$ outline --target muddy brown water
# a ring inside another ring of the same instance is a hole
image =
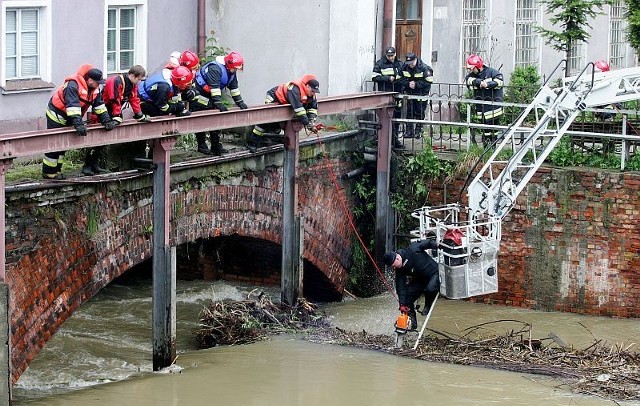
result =
[[[614,404],[600,398],[574,394],[561,382],[547,377],[422,361],[368,350],[309,342],[290,336],[282,336],[249,345],[196,350],[193,332],[197,327],[197,313],[212,299],[244,299],[253,286],[240,286],[217,282],[182,282],[178,281],[178,357],[175,368],[158,373],[151,372],[151,290],[147,283],[125,286],[111,285],[85,305],[68,320],[31,365],[14,388],[14,405],[328,405],[593,405]],[[533,324],[533,337],[545,337],[552,331],[574,347],[586,347],[598,339],[608,343],[632,343],[640,334],[639,321],[543,312],[438,299],[428,328],[457,334],[468,327],[495,320],[514,319]],[[355,300],[322,306],[335,326],[354,331],[365,330],[373,334],[392,334],[397,305],[389,294],[373,298]],[[496,323],[486,327],[500,333],[516,327],[508,323]],[[279,297],[278,290],[265,290],[273,297]]]

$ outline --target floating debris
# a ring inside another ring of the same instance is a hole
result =
[[[457,334],[428,329],[416,349],[396,348],[392,335],[372,335],[364,331],[352,332],[331,326],[325,314],[318,314],[315,305],[301,298],[295,306],[272,303],[268,296],[253,290],[246,301],[214,302],[200,313],[201,327],[195,334],[202,348],[224,345],[246,344],[266,339],[271,335],[283,333],[303,333],[306,340],[326,344],[345,345],[428,361],[483,367],[522,373],[543,375],[559,379],[575,393],[597,396],[615,403],[619,401],[640,400],[640,354],[630,349],[636,344],[617,344],[608,347],[599,339],[585,349],[573,349],[554,333],[542,338],[534,338],[531,324],[516,320],[499,320],[470,327]],[[494,330],[488,329],[488,325],[504,322],[515,323],[521,328],[497,335]]]

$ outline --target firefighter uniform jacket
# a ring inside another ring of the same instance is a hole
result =
[[[140,100],[138,94],[138,88],[130,80],[127,74],[110,76],[106,82],[103,89],[103,97],[107,108],[113,120],[120,122],[122,122],[122,107],[124,103],[129,103],[134,114],[137,115],[141,114]]]
[[[402,63],[397,59],[391,61],[386,57],[383,58],[375,62],[372,75],[372,79],[377,85],[377,91],[401,92],[401,87],[400,80],[402,77]],[[393,81],[389,80],[393,77]]]
[[[474,99],[485,101],[490,101],[503,102],[503,75],[497,70],[487,66],[483,66],[482,70],[475,74],[471,72],[466,76],[465,81],[468,88],[473,91],[473,95]],[[476,116],[481,119],[490,120],[503,114],[502,106],[489,104],[478,104],[476,107]],[[486,88],[479,87],[483,81],[487,84]]]
[[[204,105],[209,104],[210,107],[222,102],[222,89],[228,88],[230,94],[236,104],[242,103],[243,101],[240,91],[236,73],[229,72],[225,66],[223,57],[219,57],[214,61],[208,62],[195,72],[195,88],[202,97],[197,99],[196,102]]]
[[[408,248],[396,251],[402,257],[402,266],[395,270],[395,286],[398,299],[400,304],[412,305],[414,298],[409,297],[416,294],[414,291],[418,288],[418,296],[425,290],[436,292],[439,288],[438,269],[438,265],[435,261],[425,250],[438,248],[438,243],[434,240],[420,240],[412,243]]]
[[[431,85],[433,82],[433,69],[427,65],[418,57],[415,67],[411,68],[406,62],[402,66],[402,77],[401,81],[403,93],[411,95],[428,95],[430,91]],[[408,84],[413,80],[415,83],[415,88],[411,89]]]
[[[99,88],[93,89],[89,89],[82,73],[79,70],[77,74],[66,78],[64,83],[55,91],[48,104],[46,114],[49,119],[61,126],[67,126],[71,125],[75,126],[83,124],[83,117],[90,106],[93,112],[97,115],[102,124],[110,121],[110,117],[108,113],[101,94]]]
[[[298,119],[302,124],[306,126],[317,117],[318,111],[317,100],[315,95],[310,96],[306,94],[306,85],[301,81],[291,81],[272,88],[267,93],[265,103],[270,103],[277,102],[281,104],[291,104],[294,111],[294,117]]]
[[[166,79],[164,73],[161,71],[152,75],[144,81],[141,81],[138,85],[138,93],[141,103],[151,103],[164,115],[172,113],[176,113],[184,110],[185,106],[180,100],[180,90],[172,84],[170,80]]]

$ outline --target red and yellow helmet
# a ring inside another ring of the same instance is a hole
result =
[[[471,54],[466,60],[466,67],[469,69],[473,69],[471,68],[476,67],[478,69],[482,69],[484,63],[482,59],[479,55],[473,54]]]
[[[594,62],[594,65],[596,72],[605,72],[610,71],[610,65],[605,61],[601,59]]]
[[[244,61],[242,56],[238,53],[234,51],[233,51],[224,57],[224,61],[225,65],[228,69],[236,69],[241,70],[243,69]]]
[[[196,68],[199,64],[199,57],[193,51],[187,50],[181,53],[179,60],[180,64],[181,65],[188,68],[192,70]]]
[[[185,66],[179,66],[171,71],[171,81],[179,90],[184,90],[190,86],[194,78],[194,74],[190,69]]]

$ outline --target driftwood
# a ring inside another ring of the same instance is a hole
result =
[[[365,331],[353,332],[330,326],[325,316],[316,313],[316,306],[302,299],[294,306],[272,303],[267,296],[255,291],[244,301],[214,302],[200,313],[201,327],[195,334],[202,348],[223,345],[245,344],[268,338],[271,334],[303,332],[308,340],[327,344],[348,345],[422,360],[491,368],[516,372],[549,376],[559,379],[574,392],[601,397],[615,403],[619,401],[640,400],[640,354],[631,350],[635,344],[616,344],[609,346],[594,338],[594,343],[583,350],[570,347],[553,332],[548,337],[534,338],[531,325],[517,320],[501,320],[472,326],[456,334],[428,329],[429,333],[423,337],[415,350],[395,348],[394,338],[388,335],[372,335]],[[521,327],[500,335],[490,331],[487,326],[502,322],[516,323]]]
[[[325,321],[324,316],[316,315],[316,306],[301,297],[293,307],[280,303],[273,304],[269,297],[256,289],[249,293],[247,300],[241,301],[214,301],[208,308],[204,308],[200,313],[200,327],[196,333],[196,338],[201,348],[208,348],[220,345],[229,345],[246,344],[262,340],[273,334],[288,333],[304,331],[310,328],[326,328],[330,325]]]

